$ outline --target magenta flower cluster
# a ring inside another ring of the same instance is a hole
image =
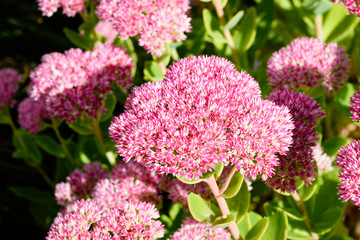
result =
[[[298,93],[285,89],[283,90],[276,90],[268,95],[268,99],[281,106],[285,105],[289,108],[294,120],[295,126],[293,130],[293,144],[285,155],[279,156],[280,164],[276,167],[274,176],[266,181],[266,184],[276,189],[279,189],[283,192],[291,192],[297,190],[296,181],[301,179],[307,185],[314,181],[317,174],[315,169],[316,165],[313,154],[313,148],[318,140],[318,134],[315,128],[316,128],[318,119],[320,119],[325,116],[324,112],[316,101],[304,93]]]
[[[345,201],[349,200],[354,204],[360,208],[360,176],[359,172],[360,168],[360,141],[354,141],[349,144],[343,147],[339,150],[335,164],[341,168],[339,177],[340,181],[340,185],[338,188],[338,193],[339,197]]]
[[[99,239],[108,240],[112,239],[117,240],[140,239],[151,240],[163,237],[164,233],[164,227],[160,221],[156,220],[160,215],[154,204],[137,201],[127,201],[115,208],[110,209],[101,207],[94,199],[88,199],[86,200],[79,200],[73,203],[70,210],[63,214],[60,213],[54,220],[48,233],[47,240],[70,239]]]
[[[40,130],[41,125],[41,121],[50,117],[48,112],[47,112],[45,108],[45,104],[43,101],[39,100],[36,101],[29,97],[27,97],[19,103],[17,110],[18,112],[18,122],[21,128],[23,128],[30,132],[30,133],[35,134]]]
[[[139,36],[139,45],[142,46],[150,53],[160,57],[165,50],[165,44],[186,39],[185,32],[189,32],[191,28],[190,19],[186,14],[187,10],[190,8],[189,4],[189,0],[160,0],[154,1],[140,0],[100,0],[99,6],[97,7],[96,11],[100,19],[109,21],[111,23],[122,39],[127,39],[128,37]]]
[[[331,0],[335,3],[343,3],[346,8],[348,9],[349,13],[356,14],[359,18],[360,16],[360,2],[357,0]]]
[[[85,7],[85,3],[87,0],[37,0],[39,6],[39,10],[42,12],[43,16],[51,17],[60,7],[63,9],[63,14],[65,14],[70,17],[75,17],[76,13],[80,13],[84,11]]]
[[[50,113],[53,118],[72,122],[84,114],[97,119],[100,113],[105,113],[104,101],[111,92],[111,86],[114,82],[126,90],[132,86],[132,82],[131,69],[134,64],[131,58],[123,48],[105,44],[96,45],[93,51],[83,51],[80,49],[70,49],[63,54],[55,52],[42,56],[42,63],[33,70],[30,74],[31,81],[30,92],[30,97],[36,101],[40,100],[44,102],[46,110]]]
[[[246,72],[238,72],[228,60],[214,56],[210,57],[201,56],[181,59],[173,64],[167,71],[164,80],[160,82],[146,83],[139,87],[135,87],[125,104],[125,112],[113,119],[109,132],[116,145],[118,153],[123,157],[126,162],[132,160],[141,163],[158,172],[176,175],[189,179],[197,179],[210,170],[220,162],[226,164],[233,163],[241,173],[254,178],[258,175],[265,179],[273,175],[274,168],[279,162],[277,153],[284,154],[292,142],[292,130],[294,126],[288,109],[277,105],[270,101],[262,99],[258,83]]]
[[[350,99],[350,107],[349,109],[351,114],[351,118],[355,121],[359,123],[360,121],[360,89],[358,89],[356,93],[354,93],[352,97]]]
[[[191,217],[187,217],[187,218],[183,220],[183,222],[181,226],[170,238],[172,240],[196,239],[201,240],[219,240],[217,239],[226,240],[231,240],[232,238],[230,234],[227,229],[223,228],[212,228],[211,224],[204,223],[196,221],[196,220]]]
[[[18,88],[18,82],[22,80],[22,75],[16,70],[12,68],[4,68],[0,70],[0,110],[3,108],[5,104],[11,106],[13,106],[16,102],[14,99],[14,95]]]
[[[327,93],[334,91],[338,91],[343,85],[343,81],[348,79],[349,77],[346,73],[349,69],[349,62],[350,60],[343,48],[339,46],[335,43],[331,43],[327,45],[320,40],[315,38],[301,37],[291,41],[290,45],[282,48],[272,55],[267,64],[267,71],[269,79],[269,85],[274,89],[290,89],[294,90],[301,89],[305,87],[312,87],[322,86],[326,89]]]

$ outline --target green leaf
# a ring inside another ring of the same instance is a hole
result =
[[[105,121],[114,115],[113,114],[113,113],[116,106],[117,100],[114,94],[107,94],[106,100],[105,101],[105,105],[106,113],[100,117],[100,121]]]
[[[181,211],[181,210],[183,207],[184,206],[180,203],[175,203],[177,204],[172,204],[169,211],[169,215],[172,220],[174,220],[178,215]]]
[[[208,9],[204,8],[202,14],[203,12],[203,19],[206,32],[214,41],[215,42],[226,43],[226,41],[221,30],[221,26],[218,20],[212,14]]]
[[[309,0],[305,2],[304,2],[302,6],[304,11],[307,12],[311,13],[315,15],[320,15],[324,13],[329,10],[332,6],[332,3],[327,0]]]
[[[197,220],[201,222],[210,222],[211,218],[213,218],[221,214],[220,210],[209,202],[209,201],[204,200],[200,195],[194,193],[190,193],[188,196],[188,204],[191,215]]]
[[[261,239],[262,240],[274,240],[272,239],[281,240],[286,240],[287,236],[288,221],[287,218],[286,214],[282,211],[281,210],[277,210],[276,212],[270,215],[269,220],[269,224],[264,234]]]
[[[159,66],[157,62],[153,61],[145,61],[145,66],[143,71],[145,80],[154,82],[157,81],[162,81],[164,76],[163,75]]]
[[[13,142],[15,146],[17,149],[15,154],[13,155],[16,157],[20,157],[24,159],[29,165],[36,166],[40,165],[42,161],[42,157],[41,153],[36,145],[32,135],[27,131],[24,129],[20,129],[13,133]]]
[[[215,219],[212,223],[212,227],[219,228],[223,228],[227,227],[230,223],[235,221],[236,217],[233,215],[231,214],[229,215],[224,218],[224,216],[220,216],[216,218]]]
[[[86,116],[84,117],[75,119],[77,120],[71,123],[67,123],[68,126],[73,130],[81,135],[92,135],[93,133],[91,130],[92,127],[94,123],[94,119]]]
[[[312,184],[307,186],[303,186],[302,188],[298,190],[299,195],[303,203],[309,200],[314,194],[317,189],[317,182],[318,178],[316,178],[316,179]]]
[[[78,47],[79,47],[85,50],[90,50],[93,48],[94,44],[94,42],[88,38],[84,36],[83,36],[76,32],[68,28],[64,28],[63,30],[67,38],[74,44]]]
[[[350,99],[356,91],[357,90],[353,84],[348,82],[344,84],[344,85],[335,97],[336,101],[337,101],[343,106],[347,108],[351,107],[350,106]]]
[[[39,134],[34,136],[37,144],[45,151],[50,154],[64,159],[65,155],[61,146],[49,136],[45,135],[41,135]]]
[[[241,33],[241,37],[238,51],[241,53],[245,53],[252,45],[254,42],[256,35],[256,26],[257,28],[256,21],[256,11],[254,7],[248,9],[240,24],[239,32]]]
[[[232,177],[228,186],[226,190],[222,195],[225,198],[231,198],[235,196],[239,191],[241,187],[243,180],[243,175],[238,171],[236,171],[234,175]]]
[[[246,213],[242,219],[237,225],[240,232],[241,237],[244,238],[251,228],[261,220],[263,218],[258,213],[254,212],[251,211],[251,212]]]
[[[215,169],[214,170],[214,175],[216,181],[220,176],[224,168],[224,167],[223,163],[219,162],[218,165],[217,165],[211,168]]]
[[[326,43],[337,42],[343,39],[348,35],[352,33],[359,21],[356,15],[352,14],[348,14],[348,11],[344,8],[342,4],[333,4],[329,11],[326,14],[323,23],[323,38]]]
[[[32,202],[41,203],[45,203],[53,200],[54,197],[52,193],[42,191],[34,187],[28,187],[12,186],[8,186],[8,189],[19,197],[24,198]]]
[[[248,190],[247,185],[245,181],[244,180],[240,189],[236,195],[234,197],[226,199],[229,208],[231,213],[235,216],[236,216],[236,222],[239,223],[247,212],[250,206],[250,193]]]
[[[0,110],[0,124],[8,124],[10,123],[10,119],[9,116],[8,111]]]
[[[259,221],[256,225],[252,227],[250,231],[246,234],[245,240],[257,240],[262,238],[262,236],[265,232],[269,224],[269,218],[267,217],[265,217]]]
[[[332,230],[335,225],[341,220],[343,213],[342,209],[337,207],[335,208],[329,209],[323,213],[315,219],[314,220],[314,226],[312,227],[312,231],[321,235],[326,233]]]
[[[230,30],[236,26],[240,21],[243,17],[244,16],[244,12],[245,11],[241,10],[237,12],[226,24],[223,29],[226,30]]]
[[[348,142],[348,139],[340,136],[336,136],[325,140],[322,144],[324,152],[329,156],[332,157],[336,155],[341,147],[345,146]]]

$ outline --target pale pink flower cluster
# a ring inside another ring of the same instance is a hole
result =
[[[276,189],[279,189],[283,192],[291,192],[297,189],[296,184],[295,184],[298,179],[303,181],[306,185],[310,184],[314,181],[317,174],[315,170],[316,163],[313,156],[313,148],[316,144],[315,143],[318,139],[318,134],[316,130],[317,121],[325,116],[324,112],[316,101],[304,93],[298,93],[285,89],[283,90],[276,90],[268,95],[268,99],[281,106],[285,105],[289,108],[294,120],[295,126],[293,130],[293,144],[285,155],[279,156],[280,164],[276,167],[274,176],[266,181],[266,184]]]
[[[116,207],[126,201],[131,200],[137,200],[151,202],[158,204],[161,202],[162,198],[160,186],[165,182],[166,176],[158,174],[152,171],[148,171],[145,167],[135,162],[123,163],[125,162],[119,162],[107,177],[98,181],[93,190],[92,195],[99,205],[110,208]]]
[[[314,147],[313,148],[313,153],[315,161],[316,161],[319,173],[325,173],[333,170],[333,166],[332,165],[333,161],[323,150],[322,146],[318,144]]]
[[[56,119],[60,119],[69,122],[74,122],[76,118],[86,114],[91,117],[96,118],[102,113],[106,111],[104,104],[107,94],[111,94],[111,84],[116,83],[126,90],[132,86],[132,82],[131,69],[134,64],[131,57],[127,55],[126,51],[123,48],[105,44],[96,45],[93,51],[83,51],[80,49],[70,49],[63,54],[54,52],[43,56],[42,63],[38,66],[30,73],[31,83],[31,90],[30,95],[35,101],[41,99],[46,103],[46,110]]]
[[[95,30],[99,33],[104,37],[106,38],[106,43],[111,44],[113,43],[116,38],[118,34],[117,33],[110,22],[105,20],[100,20],[95,27]]]
[[[125,112],[113,119],[109,132],[116,145],[118,153],[123,157],[126,162],[132,160],[139,162],[158,172],[176,175],[189,179],[197,179],[220,162],[226,164],[233,163],[241,173],[254,178],[259,174],[265,179],[273,175],[274,167],[279,163],[277,153],[284,154],[292,142],[292,130],[294,126],[289,111],[286,107],[280,107],[270,101],[261,99],[261,94],[258,83],[246,72],[237,72],[232,63],[223,58],[201,56],[181,59],[172,65],[167,71],[164,80],[160,82],[146,83],[139,87],[135,87],[125,104]]]
[[[55,198],[59,205],[65,206],[72,203],[77,200],[90,197],[94,187],[96,183],[107,175],[107,169],[102,167],[100,162],[92,162],[84,165],[83,169],[76,169],[66,178],[66,182],[61,182],[56,184],[55,191]]]
[[[27,97],[19,103],[17,110],[18,112],[18,122],[21,128],[23,128],[30,132],[30,133],[35,134],[40,130],[41,125],[41,121],[48,118],[49,116],[45,108],[45,104],[43,101],[39,100],[36,101],[29,97]]]
[[[356,14],[359,18],[360,16],[360,2],[357,0],[331,0],[335,3],[343,3],[346,8],[348,9],[349,13]]]
[[[73,203],[69,212],[63,214],[59,214],[54,220],[48,233],[47,240],[70,239],[97,239],[108,240],[112,239],[117,240],[142,239],[149,240],[161,238],[164,234],[164,227],[159,220],[154,220],[161,216],[158,211],[152,203],[148,203],[137,201],[126,202],[119,207],[110,209],[101,207],[95,200],[91,199],[80,200]]]
[[[355,121],[359,123],[360,121],[360,89],[358,89],[356,93],[354,93],[352,97],[350,99],[350,107],[349,109],[351,114],[351,118]]]
[[[196,221],[196,220],[191,217],[187,217],[187,218],[183,220],[183,222],[181,226],[170,238],[172,240],[182,240],[186,239],[197,240],[230,240],[232,239],[231,235],[226,228],[212,228],[211,224],[204,223]]]
[[[343,147],[339,150],[335,164],[341,168],[339,177],[340,181],[340,185],[338,188],[338,193],[339,197],[345,201],[351,200],[356,206],[360,207],[360,176],[359,172],[360,168],[360,141],[354,141],[349,144]]]
[[[80,13],[84,11],[85,7],[85,3],[87,0],[37,0],[39,6],[39,10],[41,11],[43,16],[51,17],[60,7],[63,9],[63,14],[65,14],[69,17],[73,17],[77,14],[75,13]]]
[[[16,70],[12,68],[4,68],[0,70],[0,109],[1,111],[5,104],[12,106],[16,103],[16,100],[14,100],[14,95],[18,88],[18,82],[22,80],[22,75]]]
[[[190,8],[189,4],[189,0],[159,0],[155,1],[141,0],[100,0],[100,3],[96,11],[100,19],[109,21],[111,23],[122,39],[127,39],[128,37],[139,36],[139,45],[142,46],[150,53],[160,57],[165,50],[165,44],[186,39],[185,32],[189,32],[191,28],[190,19],[186,14],[187,10]]]
[[[350,60],[344,49],[335,43],[331,43],[327,45],[320,40],[315,38],[302,37],[295,39],[287,46],[274,53],[268,61],[267,66],[267,71],[269,79],[269,85],[274,89],[290,89],[295,90],[300,89],[303,87],[310,87],[323,86],[328,93],[339,90],[343,85],[343,81],[348,79],[349,77],[346,73],[349,69],[349,62]]]

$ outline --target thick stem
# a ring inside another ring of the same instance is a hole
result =
[[[223,30],[224,35],[228,45],[230,48],[232,53],[232,57],[234,62],[237,67],[240,67],[240,60],[236,51],[235,45],[233,40],[232,37],[230,30]],[[215,8],[221,25],[225,27],[226,21],[224,16],[224,12],[222,7],[221,0],[213,0],[213,4]]]
[[[314,21],[315,25],[316,37],[321,40],[323,40],[323,35],[322,20],[322,16],[320,15],[316,15]]]
[[[205,180],[205,181],[209,186],[212,192],[215,197],[218,204],[223,215],[223,216],[227,216],[230,215],[230,211],[226,202],[225,198],[221,197],[219,193],[219,189],[215,179],[214,176],[211,176],[211,177]],[[228,227],[229,230],[231,234],[236,240],[241,239],[241,238],[238,227],[237,226],[235,222],[232,222]]]
[[[309,228],[310,234],[312,238],[312,239],[317,240],[319,239],[319,237],[316,233],[312,232],[311,231],[312,224],[306,209],[300,197],[296,191],[293,191],[291,194],[292,197],[297,204],[299,208],[301,213],[304,214],[305,214],[305,222],[308,228]]]
[[[226,178],[226,179],[220,190],[219,194],[222,195],[226,190],[230,182],[233,175],[235,174],[236,170],[236,166],[234,166]]]

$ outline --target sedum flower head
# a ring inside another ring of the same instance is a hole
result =
[[[360,122],[360,89],[358,89],[356,93],[354,93],[352,97],[350,99],[350,107],[349,109],[351,114],[351,118],[355,121],[358,122]]]
[[[358,0],[331,0],[335,3],[343,3],[344,7],[348,9],[349,13],[356,14],[359,18],[360,16],[360,5]]]
[[[12,68],[4,68],[0,70],[0,109],[1,111],[5,104],[8,105],[13,106],[16,102],[13,97],[18,88],[18,82],[22,79],[22,75],[16,70]]]
[[[152,171],[147,170],[144,166],[136,162],[127,162],[129,163],[119,162],[108,176],[98,181],[92,193],[93,198],[101,205],[105,207],[112,208],[117,206],[128,200],[137,200],[149,202],[153,202],[157,204],[162,200],[159,187],[165,180],[165,175],[160,175]]]
[[[41,11],[43,16],[51,17],[60,7],[63,9],[63,14],[65,14],[69,17],[73,17],[77,14],[75,13],[80,13],[84,11],[85,7],[84,5],[87,0],[37,0],[39,6],[39,10]]]
[[[314,147],[315,143],[318,139],[318,135],[316,130],[317,120],[325,116],[325,114],[316,101],[304,93],[296,93],[290,90],[284,90],[276,90],[269,95],[268,99],[279,105],[284,105],[289,108],[294,120],[295,126],[293,130],[293,144],[285,155],[279,156],[280,164],[275,169],[274,177],[269,179],[266,181],[267,185],[284,192],[285,191],[291,192],[297,189],[295,184],[298,178],[308,184],[315,180],[316,174],[315,168],[316,164],[314,160],[313,151],[312,147]]]
[[[25,129],[30,132],[30,133],[35,134],[40,130],[41,125],[41,121],[47,118],[49,114],[47,112],[45,108],[45,103],[40,99],[36,101],[29,97],[27,97],[19,103],[17,110],[18,110],[18,121],[20,125],[20,127]]]
[[[35,100],[43,98],[46,103],[46,109],[54,118],[72,122],[84,113],[93,118],[97,118],[99,114],[105,112],[104,100],[107,98],[106,94],[111,93],[111,84],[116,83],[127,90],[132,84],[131,69],[133,65],[131,57],[127,55],[123,48],[105,44],[106,45],[98,45],[91,51],[83,51],[79,49],[70,49],[63,54],[54,52],[43,56],[42,63],[38,66],[30,73],[31,83],[31,89],[30,96]]]
[[[319,173],[325,173],[333,170],[333,166],[332,165],[333,161],[323,150],[322,146],[318,144],[317,144],[313,149],[314,158],[317,164],[318,169]]]
[[[164,80],[160,82],[148,83],[134,89],[125,104],[126,111],[119,116],[114,118],[108,131],[116,145],[118,153],[123,157],[126,162],[132,160],[139,162],[158,172],[176,175],[189,179],[197,179],[220,162],[227,164],[232,161],[239,170],[252,177],[259,173],[264,179],[272,175],[273,168],[277,163],[276,153],[285,153],[291,143],[293,123],[286,107],[279,107],[267,100],[262,100],[258,83],[249,75],[245,72],[238,72],[230,62],[223,58],[202,56],[185,58],[175,63],[168,69]],[[256,119],[256,123],[251,119]]]
[[[335,43],[331,43],[327,45],[320,40],[315,38],[302,37],[295,39],[287,46],[274,53],[268,61],[267,66],[267,71],[269,79],[269,85],[274,89],[289,89],[296,90],[305,87],[310,87],[323,86],[327,92],[338,91],[343,84],[343,80],[347,80],[349,76],[345,73],[349,70],[349,58],[342,47],[339,46]]]
[[[139,36],[139,45],[142,46],[150,53],[160,57],[165,49],[165,44],[186,39],[185,32],[189,32],[191,28],[190,23],[190,18],[185,14],[190,7],[189,4],[189,0],[160,0],[154,1],[140,0],[101,0],[96,11],[100,19],[109,21],[111,23],[122,39],[127,39],[128,37]]]
[[[149,240],[161,238],[164,234],[164,227],[161,222],[154,219],[159,218],[160,214],[153,204],[142,202],[125,202],[121,207],[111,209],[103,208],[92,199],[74,201],[71,211],[64,214],[59,214],[54,220],[48,233],[47,240],[68,239],[102,239],[108,240],[112,239],[116,240],[143,239]]]
[[[77,200],[90,197],[91,194],[96,183],[107,175],[107,170],[101,166],[100,162],[93,162],[84,165],[83,169],[77,169],[72,172],[66,179],[67,181],[56,184],[55,191],[55,198],[60,205],[64,206],[69,204]]]
[[[226,228],[212,228],[210,224],[199,222],[192,218],[193,217],[189,217],[185,219],[184,220],[181,226],[170,238],[172,240],[181,240],[185,239],[198,240],[215,240],[219,239],[224,240],[230,240],[232,239],[231,235]]]
[[[360,157],[360,141],[354,141],[349,144],[343,147],[339,150],[335,164],[341,168],[339,177],[340,181],[340,185],[338,188],[338,193],[339,197],[345,201],[349,200],[354,204],[360,208],[360,173],[359,175],[360,163],[359,161]]]

